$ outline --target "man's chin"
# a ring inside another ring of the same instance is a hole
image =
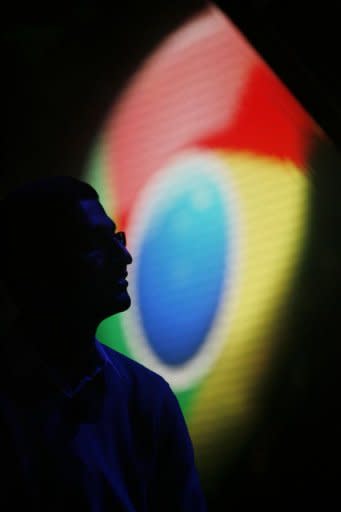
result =
[[[122,312],[128,309],[131,305],[131,299],[129,295],[126,290],[122,291],[122,292],[115,295],[114,300],[111,306],[111,310],[110,315],[114,315],[114,314]]]
[[[131,299],[129,295],[125,289],[123,291],[115,294],[110,297],[106,302],[106,304],[102,302],[102,306],[99,309],[97,308],[99,316],[102,321],[113,315],[126,311],[131,305]]]
[[[130,308],[131,304],[131,300],[129,295],[127,295],[124,299],[117,303],[115,310],[118,314],[118,312],[122,312]]]

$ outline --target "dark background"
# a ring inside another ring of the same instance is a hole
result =
[[[293,1],[258,0],[216,2],[240,28],[262,56],[327,134],[335,146],[317,145],[312,160],[316,189],[311,218],[314,230],[306,251],[315,256],[307,259],[297,289],[301,290],[293,300],[293,326],[286,356],[282,357],[274,370],[262,421],[235,460],[226,461],[226,471],[206,492],[211,510],[228,510],[232,504],[270,505],[276,509],[285,502],[291,504],[299,498],[306,507],[321,498],[339,500],[337,480],[340,462],[339,378],[340,372],[340,295],[341,283],[339,265],[341,254],[339,236],[341,175],[340,157],[336,148],[341,146],[341,94],[339,66],[339,19],[336,2],[309,3],[305,9]],[[81,176],[92,142],[109,107],[141,60],[170,32],[207,4],[203,0],[141,1],[112,4],[84,1],[66,7],[50,4],[46,8],[30,5],[3,16],[2,29],[4,56],[2,68],[5,149],[0,181],[0,193],[26,179],[49,174],[67,174]]]

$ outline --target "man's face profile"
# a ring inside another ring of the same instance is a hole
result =
[[[1,260],[4,286],[19,315],[42,320],[46,318],[64,318],[64,324],[71,318],[82,320],[88,319],[90,323],[95,324],[114,314],[129,309],[131,302],[127,289],[127,266],[132,263],[132,258],[125,246],[125,233],[117,233],[115,223],[109,218],[99,201],[96,191],[87,184],[68,176],[55,176],[29,182],[9,193],[0,203],[0,220],[2,221],[3,251]]]
[[[80,234],[80,250],[79,254],[82,283],[80,289],[82,295],[80,299],[85,301],[86,306],[94,309],[94,312],[106,317],[130,308],[131,301],[127,289],[128,284],[126,280],[127,274],[127,265],[132,263],[132,257],[126,248],[116,235],[116,225],[106,214],[103,208],[97,199],[84,199],[79,201],[79,206],[81,223]]]

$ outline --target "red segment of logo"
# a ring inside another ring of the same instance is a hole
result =
[[[254,153],[260,155],[274,156],[280,159],[289,159],[302,169],[306,167],[314,134],[320,133],[320,129],[300,104],[267,66],[261,60],[259,65],[254,69],[249,77],[247,86],[244,90],[244,96],[239,103],[238,112],[232,124],[227,125],[223,129],[203,140],[198,144],[201,148],[240,150]]]

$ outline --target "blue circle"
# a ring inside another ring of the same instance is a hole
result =
[[[142,239],[138,261],[137,279],[138,302],[144,332],[150,346],[159,359],[166,365],[177,366],[187,363],[200,349],[212,327],[223,290],[225,273],[228,267],[228,221],[226,209],[226,200],[218,183],[207,174],[192,172],[175,180],[171,178],[164,194],[155,201],[155,210],[149,221]]]

